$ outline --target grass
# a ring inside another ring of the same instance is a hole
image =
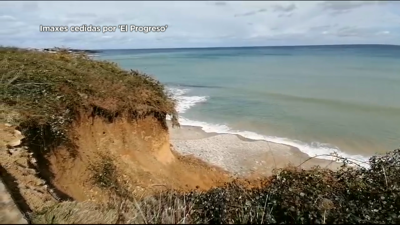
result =
[[[13,109],[12,106],[7,105],[3,103],[0,103],[0,121],[5,123],[9,123],[11,125],[18,125],[18,121],[22,120],[20,114]]]
[[[172,116],[173,125],[178,125],[177,114],[175,110],[175,102],[169,95],[162,84],[148,75],[133,70],[129,71],[123,70],[114,63],[110,62],[93,60],[83,54],[74,54],[63,51],[53,54],[30,50],[0,47],[0,100],[3,104],[0,108],[0,116],[2,109],[7,108],[8,111],[12,111],[19,115],[12,123],[18,123],[25,127],[46,125],[51,127],[52,132],[60,136],[66,136],[71,124],[82,116],[93,115],[101,116],[110,121],[121,116],[126,116],[135,119],[152,114],[164,122],[167,114]],[[3,122],[12,118],[2,118]]]
[[[88,211],[85,203],[64,202],[34,214],[32,218],[33,223],[51,223],[51,218],[56,218],[59,223],[93,223],[100,221],[98,217],[92,219],[88,217],[84,219],[84,215],[101,215],[103,223],[109,222],[113,223],[154,224],[197,224],[201,223],[210,224],[268,224],[272,223],[287,224],[299,223],[304,224],[342,224],[346,223],[355,224],[365,223],[388,224],[400,224],[400,148],[382,156],[375,156],[370,158],[370,170],[363,167],[343,167],[337,171],[318,168],[310,170],[304,170],[296,168],[287,168],[277,171],[276,175],[265,179],[260,187],[250,188],[242,182],[228,183],[224,186],[204,192],[178,193],[171,190],[163,192],[156,196],[146,198],[139,201],[118,201],[106,206],[90,206],[94,211]],[[104,215],[100,212],[109,212]]]
[[[92,175],[91,180],[94,185],[102,189],[106,192],[110,193],[119,199],[131,199],[133,198],[125,184],[118,179],[122,175],[119,174],[115,164],[113,160],[110,156],[106,155],[99,155],[100,161],[93,163],[89,166]]]
[[[315,168],[311,170],[303,170],[296,168],[287,168],[277,171],[275,175],[258,181],[259,186],[248,185],[238,181],[232,182],[205,192],[194,191],[189,193],[181,193],[170,189],[150,197],[136,199],[130,196],[123,184],[119,183],[117,171],[113,159],[105,156],[91,167],[93,184],[115,195],[112,201],[105,205],[100,205],[94,202],[78,202],[64,201],[30,215],[30,221],[35,224],[72,223],[104,223],[189,224],[208,223],[221,224],[316,223],[372,223],[389,224],[400,223],[400,149],[381,156],[370,157],[370,168],[358,167],[343,167],[337,171]],[[53,54],[10,48],[0,48],[0,121],[18,124],[23,128],[36,128],[31,133],[31,138],[52,132],[51,136],[68,138],[69,128],[83,116],[100,116],[110,122],[121,116],[136,119],[149,115],[155,116],[165,123],[165,115],[172,115],[174,124],[178,125],[175,103],[160,83],[149,76],[135,71],[124,71],[115,64],[110,62],[92,60],[85,55],[71,54],[64,51]]]

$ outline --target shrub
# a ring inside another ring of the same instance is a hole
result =
[[[126,219],[121,223],[183,223],[196,224],[200,223],[227,224],[239,223],[244,224],[266,224],[273,223],[286,224],[299,223],[303,224],[328,223],[339,224],[348,223],[352,224],[367,223],[392,224],[400,223],[400,148],[382,156],[375,156],[370,158],[371,169],[343,167],[337,171],[333,171],[316,167],[311,170],[303,170],[296,168],[288,168],[280,170],[273,176],[261,182],[262,186],[255,188],[250,188],[242,182],[235,181],[205,192],[178,193],[170,190],[159,195],[147,198],[137,202],[124,202],[125,210],[120,211],[121,216],[113,216]],[[44,218],[47,212],[36,213],[40,218]],[[84,223],[93,222],[88,220]]]
[[[179,125],[177,121],[177,113],[175,109],[175,102],[166,91],[163,85],[158,81],[143,73],[136,71],[125,71],[112,62],[94,60],[83,54],[73,54],[63,50],[53,54],[31,50],[0,47],[0,100],[3,104],[1,108],[6,108],[18,114],[18,121],[13,121],[26,130],[32,127],[41,127],[50,132],[52,137],[66,141],[71,124],[82,116],[100,116],[110,121],[118,117],[124,116],[135,119],[152,114],[161,121],[165,123],[166,114],[172,115],[173,125]]]

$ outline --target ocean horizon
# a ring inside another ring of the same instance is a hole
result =
[[[177,110],[179,113],[181,125],[200,126],[205,132],[228,133],[237,134],[253,140],[265,140],[285,144],[296,147],[303,152],[311,156],[327,154],[337,152],[342,156],[365,161],[370,155],[390,151],[400,146],[400,97],[400,55],[400,46],[390,45],[314,45],[308,46],[229,47],[211,48],[147,49],[100,50],[96,58],[113,61],[125,69],[139,70],[153,76],[164,84],[178,102]]]
[[[316,45],[274,45],[268,46],[270,45],[260,46],[241,46],[219,47],[191,47],[169,48],[133,48],[123,49],[125,48],[105,49],[100,48],[92,49],[83,49],[86,50],[90,50],[102,52],[120,51],[147,50],[155,51],[164,50],[198,50],[205,49],[203,50],[210,49],[221,49],[234,48],[238,49],[243,48],[283,48],[296,47],[294,48],[305,47],[309,48],[316,47],[367,47],[371,47],[376,46],[374,47],[384,46],[391,47],[389,46],[396,47],[400,47],[400,45],[390,44],[331,44],[323,45],[320,44]]]

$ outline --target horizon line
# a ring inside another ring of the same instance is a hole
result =
[[[167,48],[169,47],[163,48],[121,48],[103,49],[97,48],[99,49],[83,49],[86,50],[103,50],[101,51],[110,50],[158,50],[179,49],[213,49],[234,48],[269,48],[290,47],[325,47],[332,46],[330,47],[339,46],[387,46],[400,47],[400,45],[392,44],[319,44],[315,45],[284,45],[264,46],[238,46],[210,47],[187,47]],[[78,48],[70,48],[73,49],[80,49]]]

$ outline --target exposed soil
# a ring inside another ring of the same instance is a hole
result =
[[[0,71],[3,75],[0,85],[0,161],[2,170],[1,177],[21,210],[26,213],[40,210],[45,207],[61,201],[70,200],[82,201],[91,200],[101,203],[108,202],[116,198],[140,198],[166,188],[182,192],[195,189],[206,190],[230,180],[228,173],[222,169],[209,165],[189,156],[180,156],[171,149],[167,125],[165,119],[167,115],[171,116],[173,125],[179,125],[175,108],[175,101],[168,93],[163,84],[146,74],[136,71],[126,71],[111,62],[93,60],[84,55],[71,54],[63,50],[53,54],[12,48],[0,48]]]
[[[2,186],[0,193],[2,202],[0,209],[3,212],[2,215],[1,221],[5,223],[26,223],[24,216],[21,212],[25,214],[33,211],[40,210],[57,202],[51,194],[51,193],[44,181],[38,177],[36,171],[32,167],[32,157],[26,149],[17,145],[20,141],[22,137],[15,129],[15,127],[9,126],[2,123],[0,125],[0,135],[1,139],[0,146],[0,167]]]
[[[143,197],[164,189],[174,189],[184,192],[196,189],[205,190],[223,184],[231,179],[227,172],[219,168],[205,163],[191,156],[181,156],[171,149],[168,132],[155,118],[148,117],[137,122],[132,122],[122,119],[109,123],[100,118],[93,119],[89,118],[75,122],[73,132],[76,147],[73,151],[66,147],[60,147],[51,151],[42,158],[35,158],[38,162],[32,160],[39,150],[34,148],[31,142],[30,148],[18,146],[13,148],[13,155],[6,147],[8,142],[15,141],[14,128],[1,125],[0,134],[3,140],[0,154],[2,165],[18,184],[18,188],[29,209],[24,211],[37,211],[60,200],[69,200],[73,199],[78,201],[93,200],[99,202],[108,202],[115,194],[110,189],[100,187],[93,180],[94,173],[93,166],[103,163],[104,158],[110,158],[116,169],[112,175],[123,188],[136,198]],[[25,139],[24,143],[30,141]]]

